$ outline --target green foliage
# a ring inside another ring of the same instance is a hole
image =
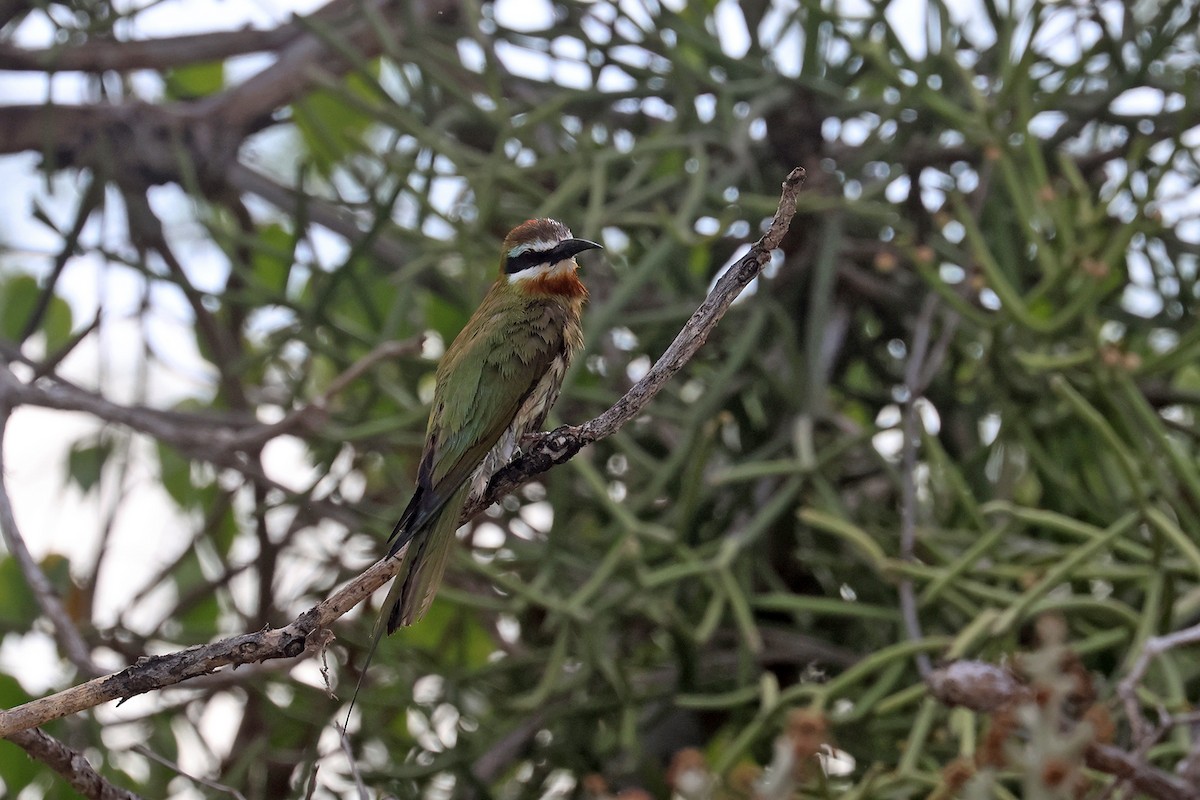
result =
[[[365,144],[364,137],[369,127],[376,119],[371,112],[372,101],[378,103],[376,76],[370,73],[351,73],[337,89],[322,89],[307,95],[293,107],[293,121],[314,164],[322,173],[329,174],[345,160],[362,152]]]
[[[161,572],[136,577],[98,568],[83,581],[136,580],[135,609],[88,640],[124,655],[175,648],[287,622],[358,573],[377,554],[411,491],[424,438],[436,349],[419,344],[432,331],[448,346],[493,278],[503,233],[528,216],[553,215],[608,249],[585,257],[587,351],[574,366],[550,423],[580,423],[609,408],[669,345],[720,271],[774,211],[780,180],[797,164],[810,176],[781,256],[640,418],[469,523],[429,617],[381,643],[349,728],[357,772],[375,793],[541,797],[594,776],[667,796],[670,762],[693,747],[718,785],[749,787],[787,739],[808,761],[774,797],[946,798],[979,763],[995,719],[936,703],[922,684],[922,658],[1005,661],[1062,647],[1096,683],[1098,705],[1117,710],[1113,690],[1150,639],[1200,621],[1200,286],[1194,188],[1200,176],[1191,109],[1200,107],[1195,3],[1099,4],[1113,19],[1060,3],[985,4],[969,25],[947,3],[927,3],[916,35],[881,2],[844,12],[838,4],[621,4],[563,1],[552,26],[519,25],[492,3],[465,4],[451,20],[404,11],[402,34],[360,54],[331,27],[314,28],[342,57],[281,124],[301,153],[261,153],[264,169],[298,192],[253,213],[223,190],[197,194],[197,215],[227,261],[221,280],[165,273],[156,259],[107,263],[190,305],[196,342],[214,383],[172,409],[181,436],[156,440],[147,465],[180,517],[143,535],[171,543]],[[251,797],[304,796],[315,772],[318,797],[335,796],[355,779],[332,735],[361,671],[378,607],[341,619],[319,660],[338,696],[326,695],[314,663],[217,679],[141,721],[155,752],[173,760],[207,729],[197,721],[231,704],[239,710],[232,739],[215,744],[211,776]],[[1186,649],[1164,653],[1139,687],[1139,703],[1183,713],[1200,695],[1198,661]],[[69,477],[86,492],[115,470],[117,448],[134,442],[124,421],[71,451]],[[0,340],[16,343],[45,287],[15,275],[0,284]],[[0,628],[26,631],[40,612],[11,560],[0,560]],[[992,796],[1040,797],[1033,757],[986,775]],[[98,755],[113,774],[129,759],[152,777],[119,779],[151,797],[168,792],[174,773],[128,752]],[[168,98],[210,94],[225,75],[206,65],[173,71]],[[1146,759],[1165,773],[1196,747],[1194,732],[1179,726]],[[56,294],[39,324],[51,353],[69,341],[72,317]],[[822,775],[810,763],[826,744],[854,759],[847,773]],[[337,382],[379,346],[399,340],[413,347]],[[172,365],[147,333],[152,366]],[[1061,642],[1039,638],[1048,619],[1061,627]],[[899,609],[911,592],[915,631]],[[1116,744],[1134,749],[1122,718]],[[1062,677],[1040,662],[1040,680]]]
[[[209,96],[221,90],[225,84],[225,66],[223,62],[207,62],[209,63],[190,64],[168,69],[163,73],[164,87],[167,98],[173,100],[189,100]]]
[[[6,631],[23,631],[29,620],[37,617],[38,611],[36,599],[24,580],[19,566],[15,560],[10,557],[0,558],[0,628]]]
[[[0,741],[0,777],[7,793],[11,796],[15,796],[41,776],[44,777],[44,771],[37,762],[29,758],[15,745],[7,741]],[[6,675],[0,675],[0,700],[6,708],[15,706],[29,699],[14,678]]]
[[[71,333],[72,319],[70,308],[62,298],[56,295],[49,297],[43,308],[41,301],[44,291],[33,278],[25,275],[15,274],[0,277],[0,338],[9,341],[15,341],[28,334],[39,331],[44,335],[47,350],[54,351],[67,343]],[[33,330],[28,329],[36,313],[37,324]]]
[[[70,451],[68,461],[68,472],[70,479],[74,482],[85,492],[90,491],[100,480],[105,464],[112,453],[112,445],[101,439],[88,442],[77,442]]]
[[[191,463],[188,459],[181,457],[177,451],[169,446],[161,444],[157,447],[159,467],[158,477],[161,485],[175,502],[182,507],[189,507],[200,499],[192,483],[191,474]]]
[[[282,295],[286,293],[289,279],[295,260],[295,237],[281,224],[267,224],[258,231],[258,245],[254,250],[251,262],[251,274],[258,290]]]

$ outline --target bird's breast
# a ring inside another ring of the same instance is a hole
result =
[[[579,279],[573,269],[552,269],[518,283],[519,289],[529,295],[538,295],[562,298],[571,300],[581,303],[587,296],[587,290],[584,284]]]
[[[542,425],[549,410],[557,399],[570,361],[569,353],[562,353],[552,359],[548,368],[519,407],[513,421],[478,467],[472,477],[470,494],[472,501],[483,495],[491,478],[497,471],[511,460],[517,445],[522,438]]]

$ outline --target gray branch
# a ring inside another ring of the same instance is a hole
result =
[[[29,756],[47,765],[67,781],[73,789],[91,800],[141,800],[140,796],[113,784],[95,770],[83,755],[40,730],[22,730],[6,737],[26,751]]]

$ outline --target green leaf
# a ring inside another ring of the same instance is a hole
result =
[[[32,759],[21,749],[7,740],[0,740],[0,777],[6,790],[6,796],[15,798],[45,770],[40,763]],[[28,701],[30,697],[21,687],[15,678],[0,673],[0,707],[11,708]]]
[[[10,709],[33,699],[20,685],[16,678],[6,674],[0,673],[0,707]]]
[[[433,293],[425,293],[423,297],[423,311],[426,325],[438,333],[448,347],[468,320],[469,314],[463,308],[448,301],[440,295]]]
[[[189,100],[214,94],[222,89],[225,84],[224,62],[216,62],[193,64],[171,69],[164,73],[165,93],[169,100]]]
[[[197,490],[199,506],[207,511],[211,517],[214,509],[220,508],[222,512],[219,517],[209,523],[208,529],[209,539],[223,557],[228,557],[230,550],[236,538],[239,529],[232,505],[225,500],[221,487],[213,482]]]
[[[183,508],[189,508],[195,505],[199,498],[196,488],[192,483],[191,474],[191,462],[183,457],[172,448],[159,442],[157,446],[160,468],[160,480],[163,487],[176,503]]]
[[[73,320],[69,304],[59,296],[55,295],[51,298],[41,322],[40,330],[46,335],[46,346],[48,351],[52,352],[64,346],[69,342],[73,325]]]
[[[176,620],[182,627],[181,636],[188,641],[205,639],[214,635],[218,628],[218,621],[220,613],[220,606],[216,593],[210,592],[187,608]],[[187,591],[181,586],[181,590]]]
[[[0,281],[0,339],[15,341],[23,334],[30,318],[36,308],[43,291],[34,277],[23,275],[14,275]],[[70,307],[61,297],[53,296],[42,315],[38,329],[45,335],[47,351],[53,351],[65,345],[69,340],[73,324]]]
[[[102,439],[96,440],[92,439],[92,443],[85,443],[86,440],[74,443],[68,456],[68,475],[85,493],[91,490],[99,481],[105,464],[112,451],[111,443]]]
[[[36,304],[39,292],[36,280],[29,275],[17,275],[0,282],[0,337],[15,342],[21,335],[32,311]]]
[[[274,223],[260,229],[254,248],[251,263],[253,280],[261,287],[280,294],[285,293],[294,257],[295,236],[281,225]]]
[[[495,649],[492,637],[479,621],[476,615],[450,602],[435,599],[426,616],[419,624],[399,630],[392,638],[402,642],[402,647],[419,649],[438,656],[440,665],[472,668],[484,665]]]
[[[328,174],[338,162],[348,154],[361,150],[363,146],[363,135],[374,118],[361,109],[361,104],[347,102],[346,96],[360,97],[362,103],[370,102],[376,95],[372,80],[356,72],[346,77],[343,88],[336,92],[324,89],[314,91],[293,105],[293,120],[315,164],[323,173]]]
[[[0,561],[0,631],[25,631],[29,629],[31,622],[39,616],[40,612],[36,599],[28,586],[16,561],[9,557],[2,557]]]
[[[707,278],[712,262],[712,257],[711,248],[706,245],[698,245],[689,249],[688,254],[688,269],[694,278]]]
[[[1186,364],[1181,366],[1172,379],[1172,387],[1178,390],[1191,391],[1200,391],[1200,367],[1195,364]]]

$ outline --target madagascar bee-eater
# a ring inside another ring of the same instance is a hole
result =
[[[526,221],[509,232],[501,248],[500,274],[469,321],[444,354],[436,372],[434,396],[414,494],[391,534],[390,558],[407,545],[399,571],[385,603],[388,633],[416,622],[427,612],[441,580],[466,501],[481,496],[493,474],[511,459],[522,436],[539,428],[560,392],[562,380],[574,354],[583,343],[579,316],[588,291],[577,276],[576,254],[601,245],[574,237],[565,225],[549,218]]]

